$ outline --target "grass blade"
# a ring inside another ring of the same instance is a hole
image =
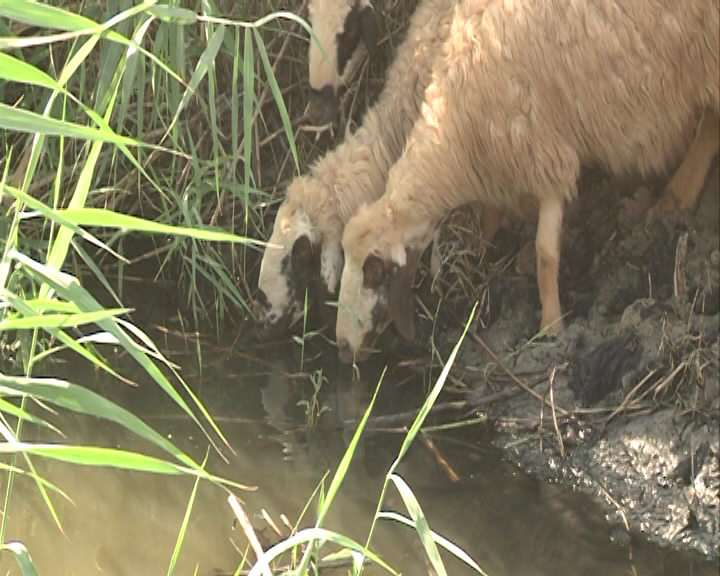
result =
[[[417,500],[409,487],[402,478],[395,474],[390,474],[389,477],[393,482],[398,490],[413,520],[417,534],[420,538],[428,558],[438,576],[448,576],[436,545],[434,541],[426,518]]]
[[[7,550],[12,552],[19,567],[22,573],[22,576],[38,576],[38,573],[33,563],[29,553],[25,545],[20,542],[10,542],[8,543],[4,543],[0,546],[0,550]]]
[[[378,556],[360,544],[351,539],[322,528],[309,528],[300,531],[266,550],[251,569],[248,576],[259,576],[263,569],[268,569],[270,561],[285,552],[305,543],[310,543],[319,540],[332,542],[340,546],[363,553],[364,557],[368,558],[394,576],[399,574]],[[299,566],[295,574],[307,574],[307,571],[303,572]]]
[[[65,328],[82,326],[87,324],[94,323],[120,315],[128,313],[130,309],[124,308],[122,309],[105,309],[87,313],[67,314],[49,314],[6,319],[0,322],[0,332],[9,330],[30,329]]]
[[[430,534],[435,543],[441,546],[447,550],[457,558],[463,562],[483,576],[488,576],[463,550],[445,538],[431,530]],[[380,518],[393,520],[411,528],[416,529],[416,524],[411,520],[399,514],[392,512],[382,512],[377,516]]]
[[[153,443],[182,463],[193,468],[197,466],[191,458],[178,449],[167,439],[130,412],[100,395],[84,387],[66,381],[53,378],[24,378],[10,377],[0,374],[0,392],[36,396],[55,405],[74,411],[117,423],[133,433]]]

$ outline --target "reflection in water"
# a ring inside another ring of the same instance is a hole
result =
[[[466,429],[452,434],[433,435],[434,443],[460,479],[454,482],[423,442],[416,442],[397,471],[413,489],[433,528],[468,553],[492,576],[717,574],[717,565],[643,544],[624,547],[610,542],[611,531],[600,511],[587,497],[528,477],[499,458],[477,431]],[[292,352],[267,361],[207,359],[196,377],[187,375],[194,367],[187,365],[184,374],[218,422],[237,454],[225,452],[229,465],[211,452],[208,467],[215,474],[257,487],[257,491],[237,493],[254,525],[272,540],[273,536],[262,516],[263,509],[279,524],[282,513],[294,523],[326,471],[333,472],[352,436],[340,423],[362,417],[377,382],[376,372],[353,384],[344,367],[327,367],[317,400],[327,408],[311,434],[305,425],[306,411],[298,402],[311,399],[315,389],[306,377],[299,376]],[[194,482],[189,479],[74,466],[34,459],[40,474],[69,494],[72,504],[53,494],[64,532],[58,532],[32,480],[17,479],[6,539],[25,541],[42,576],[87,576],[93,574],[152,576],[166,573]],[[325,525],[364,544],[377,502],[382,480],[402,441],[402,434],[376,433],[365,435]],[[245,540],[236,528],[223,491],[201,482],[175,575],[208,574],[213,568],[234,569]],[[69,379],[90,385],[116,398],[200,462],[208,448],[204,438],[151,383],[137,375],[138,389],[101,381],[89,383],[76,376]],[[429,574],[417,534],[403,527],[383,520],[376,528],[373,549],[395,568],[410,576]],[[72,415],[57,422],[71,442],[120,447],[163,456],[115,426]],[[404,411],[419,404],[423,391],[412,382],[403,385],[404,398],[387,375],[374,414]],[[450,576],[473,574],[470,569],[443,553]],[[384,506],[407,515],[400,498],[391,486]],[[10,557],[3,556],[0,574],[19,574]],[[34,432],[33,440],[58,441],[47,431]],[[315,518],[313,504],[300,525],[311,526]],[[369,568],[366,575],[383,573],[377,568]]]

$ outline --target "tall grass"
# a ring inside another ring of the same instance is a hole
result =
[[[258,50],[291,143],[294,135],[258,29],[283,15],[273,15],[253,24],[219,20],[213,3],[201,3],[199,13],[174,5],[160,5],[156,0],[42,4],[25,0],[0,1],[0,6],[0,94],[0,126],[3,130],[0,187],[2,226],[0,269],[0,345],[3,351],[0,378],[0,451],[10,456],[1,465],[6,479],[0,535],[4,550],[13,554],[23,574],[35,574],[29,553],[21,543],[5,543],[8,519],[21,510],[13,498],[16,474],[29,473],[59,529],[62,525],[49,492],[63,493],[38,475],[34,462],[39,456],[85,466],[105,466],[172,475],[191,475],[217,484],[225,490],[245,487],[207,473],[203,467],[132,413],[79,383],[37,374],[52,372],[52,358],[60,352],[72,355],[93,370],[104,370],[119,381],[128,380],[107,360],[107,352],[123,351],[194,421],[217,452],[231,448],[202,403],[152,341],[132,320],[131,310],[121,304],[124,267],[131,261],[123,255],[127,235],[151,235],[168,256],[176,255],[190,275],[205,274],[241,307],[246,306],[233,281],[212,255],[214,243],[249,246],[261,243],[205,223],[202,206],[206,193],[233,187],[220,178],[220,168],[235,156],[221,150],[217,95],[220,48],[232,55],[233,77],[243,76],[244,128],[256,102],[247,95],[255,80],[253,46]],[[165,459],[113,448],[69,444],[65,442],[41,443],[28,441],[25,426],[53,427],[32,409],[37,405],[50,405],[114,422],[162,449]],[[188,114],[206,115],[212,127],[212,158],[201,163]],[[246,232],[250,227],[253,186],[249,165],[251,138],[244,142],[245,177],[243,191]],[[203,309],[194,278],[189,282],[189,310]],[[92,294],[80,274],[91,274],[103,294]],[[239,128],[232,126],[233,150],[237,149]],[[233,83],[231,102],[237,104],[239,87]],[[192,174],[186,181],[173,175],[183,172]],[[112,287],[111,273],[117,275],[116,289]],[[198,30],[205,44],[192,35]],[[242,36],[244,52],[237,50]]]
[[[194,476],[196,483],[167,573],[173,573],[200,478],[228,491],[247,488],[212,474],[137,416],[80,383],[52,377],[54,357],[62,352],[92,370],[103,370],[119,382],[129,381],[108,359],[112,353],[125,353],[202,431],[214,451],[232,449],[201,401],[147,334],[133,320],[132,310],[123,304],[123,285],[128,265],[154,258],[160,271],[188,290],[181,309],[189,310],[195,328],[204,317],[220,328],[229,310],[243,310],[251,316],[245,274],[247,261],[262,242],[250,239],[264,233],[261,207],[273,199],[261,179],[258,126],[283,133],[295,173],[301,168],[293,126],[268,48],[273,39],[309,30],[306,22],[291,12],[276,12],[273,6],[208,0],[187,3],[129,0],[32,2],[28,0],[0,0],[0,172],[0,430],[4,489],[0,527],[0,553],[12,553],[23,576],[37,574],[29,552],[21,542],[6,542],[7,521],[20,511],[13,488],[18,474],[29,474],[59,529],[63,528],[51,494],[65,495],[36,471],[36,458],[53,459],[81,466],[106,466],[158,474]],[[36,407],[49,405],[113,422],[157,446],[164,458],[120,449],[67,443]],[[370,551],[372,532],[364,546],[323,529],[323,521],[341,485],[369,412],[372,402],[320,505],[317,523],[266,552],[251,573],[266,573],[268,559],[310,540],[295,573],[307,574],[311,552],[327,541],[337,542],[396,572]],[[438,574],[446,574],[436,547],[440,544],[480,571],[468,557],[430,530],[415,497],[395,470],[440,391],[455,351],[411,430],[382,490],[393,482],[403,497],[411,517],[380,512],[380,502],[375,517],[414,526]],[[31,442],[28,426],[48,428],[58,433],[57,442]],[[146,238],[152,246],[131,257],[138,238]],[[264,95],[273,98],[272,118]],[[101,289],[88,290],[87,276]],[[267,14],[254,22],[249,12]]]

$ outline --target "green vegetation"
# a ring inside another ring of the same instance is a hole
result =
[[[45,480],[36,469],[36,459],[54,459],[81,466],[97,466],[195,478],[195,485],[167,572],[173,574],[200,478],[231,494],[247,487],[214,475],[131,412],[81,383],[50,376],[59,357],[107,374],[119,383],[130,381],[110,358],[121,354],[131,359],[197,426],[215,451],[231,447],[195,392],[133,318],[132,309],[122,303],[129,265],[176,284],[184,299],[179,305],[182,325],[192,330],[212,325],[220,337],[230,316],[251,316],[249,278],[266,234],[264,216],[283,180],[300,171],[316,150],[296,142],[302,99],[293,97],[298,82],[289,53],[304,54],[307,23],[291,12],[281,12],[271,3],[170,2],[117,0],[102,2],[0,0],[0,123],[2,138],[0,189],[0,420],[3,490],[0,542],[6,555],[12,553],[23,575],[37,574],[26,546],[6,539],[7,522],[19,509],[14,489],[18,474],[31,476],[59,531],[63,530],[56,506],[63,489]],[[369,550],[372,533],[364,546],[324,529],[322,523],[340,487],[364,425],[360,426],[327,491],[320,494],[316,526],[300,531],[264,553],[250,574],[268,574],[266,562],[283,552],[311,542],[298,559],[295,574],[307,574],[311,554],[329,541],[363,554],[395,573]],[[87,415],[118,424],[158,448],[164,458],[116,448],[70,443],[45,417],[48,406]],[[411,517],[376,511],[375,516],[414,526],[437,573],[445,574],[436,545],[440,544],[473,566],[472,560],[431,531],[409,487],[394,472],[441,389],[452,362],[451,358],[417,419],[384,483],[397,486]],[[323,377],[319,372],[313,381],[316,393],[306,407],[310,427],[323,411],[315,399]],[[34,427],[44,427],[58,435],[53,443],[30,441]]]

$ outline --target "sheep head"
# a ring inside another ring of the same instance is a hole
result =
[[[287,198],[280,207],[276,216],[272,234],[265,249],[261,263],[255,309],[259,330],[259,336],[266,338],[279,336],[285,333],[302,318],[305,312],[305,296],[308,291],[308,304],[315,296],[319,299],[325,322],[331,327],[336,323],[335,309],[325,305],[326,300],[335,300],[339,275],[342,265],[342,252],[339,240],[323,239],[305,210]]]
[[[378,38],[378,28],[373,8],[369,0],[311,0],[309,6],[309,21],[317,40],[310,39],[309,56],[309,82],[310,86],[309,103],[309,115],[312,122],[322,125],[333,121],[337,115],[339,105],[338,94],[340,86],[347,82],[355,71],[363,56],[364,52],[361,47],[361,40],[370,56],[374,55]]]
[[[342,244],[345,254],[345,261],[341,278],[336,327],[336,336],[340,361],[344,363],[361,362],[367,359],[373,346],[382,332],[393,322],[401,336],[409,340],[414,340],[414,297],[412,288],[418,264],[427,242],[405,244],[390,221],[384,222],[364,206],[345,228]]]

